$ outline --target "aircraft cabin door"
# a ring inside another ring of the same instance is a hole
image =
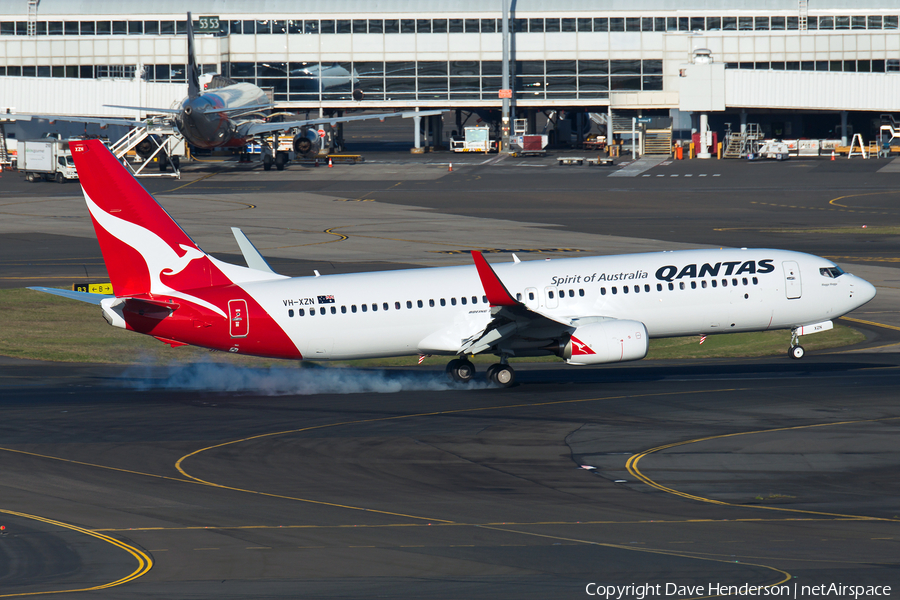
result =
[[[530,287],[525,289],[524,294],[524,303],[528,308],[535,309],[539,308],[540,302],[538,296],[538,289]]]
[[[783,268],[784,272],[786,297],[789,299],[796,299],[801,297],[802,288],[800,272],[798,263],[794,261],[783,261]]]
[[[556,287],[552,286],[547,286],[549,287],[545,287],[545,304],[546,308],[550,309],[558,307],[558,291]]]
[[[229,326],[230,336],[233,338],[242,338],[247,337],[249,330],[249,325],[247,303],[245,299],[234,299],[228,301]]]

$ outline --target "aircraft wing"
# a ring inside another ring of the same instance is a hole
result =
[[[105,127],[111,125],[136,127],[145,125],[145,121],[140,121],[118,118],[88,117],[61,115],[35,115],[15,113],[0,113],[0,120],[29,121],[33,120],[62,121],[95,124]]]
[[[338,123],[375,119],[382,120],[395,117],[406,118],[438,115],[445,111],[439,110],[430,110],[428,111],[410,111],[342,117],[326,117],[294,121],[274,122],[244,122],[239,125],[238,134],[248,138],[305,126],[324,124],[334,125]]]
[[[472,251],[472,255],[487,298],[491,308],[491,320],[484,330],[464,341],[460,349],[460,353],[477,354],[506,339],[516,336],[537,339],[558,337],[576,328],[572,323],[553,318],[528,307],[513,297],[479,251]]]
[[[183,111],[179,109],[162,108],[152,107],[126,106],[127,105],[104,105],[104,107],[125,109],[128,110],[135,110],[156,113],[175,114],[179,114]],[[139,121],[138,124],[143,124],[143,121]]]

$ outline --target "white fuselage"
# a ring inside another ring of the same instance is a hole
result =
[[[651,337],[663,337],[790,328],[831,320],[851,311],[875,296],[874,286],[851,274],[834,274],[832,261],[804,253],[763,249],[719,249],[666,252],[493,264],[494,271],[510,293],[533,311],[561,322],[596,317],[641,321]],[[480,333],[491,320],[491,309],[474,265],[285,279],[241,284],[291,338],[304,358],[327,360],[421,354],[456,354],[464,340]]]

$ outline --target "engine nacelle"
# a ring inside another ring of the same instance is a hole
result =
[[[645,325],[639,321],[610,319],[580,326],[572,333],[568,342],[559,355],[572,365],[584,365],[620,362],[643,359],[646,355],[649,347],[649,337]]]
[[[317,157],[320,151],[322,138],[319,137],[316,130],[307,128],[302,130],[294,136],[292,144],[294,151],[305,158],[313,158]]]
[[[135,151],[141,158],[146,159],[150,158],[159,146],[155,139],[150,136],[148,136],[135,146]]]

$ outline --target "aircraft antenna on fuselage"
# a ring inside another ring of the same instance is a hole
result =
[[[187,11],[187,21],[186,25],[187,39],[187,48],[188,52],[187,65],[188,97],[192,99],[198,96],[200,92],[199,81],[199,72],[196,59],[191,13]]]

